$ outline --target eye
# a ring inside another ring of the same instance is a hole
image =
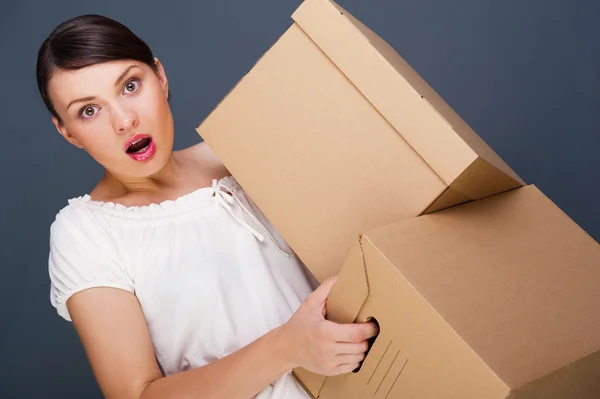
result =
[[[96,116],[99,110],[99,107],[91,105],[87,105],[81,109],[79,113],[81,118],[86,119],[90,119]]]
[[[139,89],[140,83],[139,79],[135,78],[126,82],[123,88],[123,94],[130,94],[135,92]]]

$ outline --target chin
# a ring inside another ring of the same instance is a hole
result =
[[[172,148],[169,146],[167,150],[163,145],[163,148],[157,147],[157,150],[153,157],[147,161],[144,165],[145,167],[143,168],[147,178],[158,173],[166,167],[170,160],[172,155]]]

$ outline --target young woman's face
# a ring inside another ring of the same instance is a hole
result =
[[[72,144],[87,151],[93,158],[113,174],[133,178],[144,178],[157,172],[168,162],[173,146],[173,118],[167,101],[168,93],[168,84],[162,65],[157,61],[159,73],[155,73],[149,66],[141,62],[124,60],[99,64],[73,71],[57,69],[49,81],[48,87],[50,99],[63,122],[61,126],[54,117],[53,121],[61,135]]]

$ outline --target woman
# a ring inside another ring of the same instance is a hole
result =
[[[57,130],[69,143],[88,152],[106,171],[91,193],[71,200],[57,215],[51,227],[49,269],[51,280],[51,301],[61,316],[72,321],[84,346],[93,371],[106,398],[168,398],[191,397],[214,398],[304,398],[308,397],[289,372],[298,366],[327,376],[349,372],[357,367],[367,348],[367,340],[377,334],[374,324],[339,325],[324,319],[326,300],[334,281],[329,279],[313,292],[309,273],[208,146],[202,143],[181,151],[172,151],[174,130],[168,99],[169,90],[164,68],[145,43],[124,26],[108,18],[92,15],[75,18],[58,26],[43,43],[38,53],[37,76],[39,89]]]

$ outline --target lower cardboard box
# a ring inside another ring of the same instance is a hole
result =
[[[600,399],[600,246],[537,188],[531,185],[487,198],[365,232],[354,245],[327,302],[328,318],[337,322],[362,322],[374,317],[381,330],[358,372],[325,378],[300,369],[294,370],[295,376],[315,399],[398,399],[402,398],[441,399]]]

